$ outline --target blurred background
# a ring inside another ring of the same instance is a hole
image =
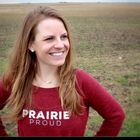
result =
[[[60,11],[64,16],[67,20],[70,27],[73,42],[73,46],[75,51],[75,66],[79,67],[85,70],[93,75],[103,86],[107,88],[112,95],[120,102],[124,109],[126,113],[126,118],[122,128],[120,132],[119,136],[123,137],[130,136],[135,137],[140,135],[140,66],[140,0],[107,0],[96,0],[82,1],[62,0],[64,1],[54,0],[49,1],[41,0],[5,0],[0,0],[0,69],[0,76],[1,78],[5,69],[8,59],[10,49],[14,44],[19,31],[23,20],[28,11],[39,5],[46,5],[56,9]],[[98,130],[102,119],[95,111],[91,109],[86,131],[85,136],[89,137]],[[9,135],[13,136],[17,136],[17,127],[15,123],[8,121],[4,121],[5,125]],[[7,111],[6,108],[0,112],[1,115]]]

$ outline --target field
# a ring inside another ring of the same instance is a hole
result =
[[[102,83],[110,92],[110,93],[114,95],[117,100],[119,100],[124,109],[126,113],[126,118],[121,131],[119,135],[123,137],[130,136],[134,137],[136,136],[140,136],[140,69],[140,4],[108,4],[98,3],[94,4],[66,3],[60,3],[58,4],[45,4],[51,7],[57,9],[64,15],[68,22],[70,27],[73,40],[73,46],[75,50],[75,65],[85,70],[90,73]],[[0,76],[4,71],[8,57],[8,53],[14,42],[21,24],[26,13],[33,8],[42,4],[24,4],[22,5],[0,5]],[[95,111],[91,109],[90,116],[87,126],[85,136],[90,137],[94,131],[94,134],[100,125],[102,119]],[[16,125],[10,122],[5,122],[6,128],[8,132],[12,136],[16,136]],[[4,110],[0,113],[2,114],[6,111]]]

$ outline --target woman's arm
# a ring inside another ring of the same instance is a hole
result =
[[[123,123],[125,116],[125,115],[124,111],[119,103],[112,95],[108,93],[108,91],[98,83],[97,83],[95,91],[94,100],[92,101],[93,103],[91,104],[94,109],[102,116],[104,120],[101,126],[98,131],[95,135],[96,136],[117,136],[119,133]]]
[[[101,125],[101,126],[95,135],[96,136],[116,136],[118,135],[123,123],[125,117],[125,113],[119,102],[102,86],[99,82],[90,75],[85,72],[82,70],[80,70],[78,76],[79,81],[81,85],[82,89],[83,92],[86,97],[86,101],[90,107],[91,106],[95,111],[97,111],[100,116],[104,119]]]
[[[0,80],[0,110],[2,110],[4,108],[6,101],[9,96],[9,93],[4,90],[2,82]],[[7,131],[6,133],[5,128],[2,122],[1,116],[0,118],[0,136],[8,136]]]

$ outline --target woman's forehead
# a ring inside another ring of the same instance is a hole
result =
[[[41,33],[46,32],[50,33],[55,32],[53,33],[58,32],[67,32],[63,23],[61,20],[53,18],[49,18],[42,20],[37,26],[36,28],[38,33],[40,32]]]

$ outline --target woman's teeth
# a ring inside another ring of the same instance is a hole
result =
[[[57,52],[53,53],[50,53],[50,55],[56,56],[60,56],[65,52]]]

